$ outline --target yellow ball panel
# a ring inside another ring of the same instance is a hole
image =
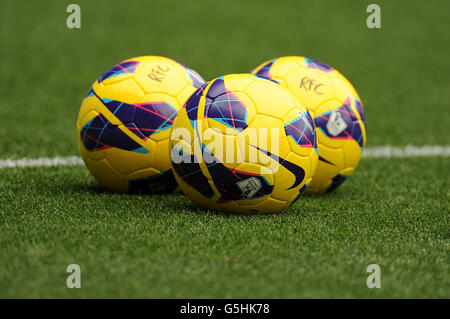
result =
[[[342,90],[348,90],[350,95],[360,100],[360,98],[356,90],[349,80],[344,76],[340,73],[336,71],[338,73],[337,74],[336,78],[332,80],[333,84],[335,87],[337,91]]]
[[[344,175],[349,176],[354,172],[355,167],[348,167],[340,171],[340,174]]]
[[[360,147],[355,141],[351,140],[350,142],[343,147],[343,152],[345,160],[345,165],[341,166],[344,168],[350,167],[354,169],[355,168],[357,167],[361,159],[362,155],[362,151]]]
[[[161,173],[162,172],[154,168],[143,168],[145,169],[141,169],[131,172],[128,176],[128,180],[148,179],[150,177],[157,175]]]
[[[274,187],[273,192],[271,197],[275,198],[279,200],[287,200],[297,193],[300,189],[305,183],[305,178],[301,179],[300,180],[300,176],[295,174],[292,170],[288,169],[285,165],[279,163],[277,171],[274,174]],[[308,158],[301,157],[291,152],[284,159],[302,168],[304,172],[306,178],[310,178],[310,162]]]
[[[161,172],[162,172],[170,170],[171,166],[170,162],[170,158],[168,158],[169,150],[169,136],[165,139],[155,143],[154,150],[154,157],[152,160],[154,164],[153,163],[153,167]]]
[[[136,152],[128,151],[112,147],[99,151],[103,153],[105,158],[107,158],[109,163],[114,167],[122,174],[126,175],[138,169],[148,167],[148,163],[152,163],[154,160],[154,155],[156,152],[149,151],[151,152],[144,154]]]
[[[185,86],[178,95],[175,96],[179,105],[180,105],[180,108],[183,107],[187,100],[196,90],[196,88],[189,83],[185,85]]]
[[[279,143],[285,136],[283,122],[280,120],[271,116],[258,114],[249,127],[237,136],[240,153],[246,155],[243,161],[249,161],[252,159],[264,157],[266,160],[266,156],[255,148],[256,146],[266,151],[282,156],[286,155],[291,149],[284,143]],[[267,161],[262,162],[258,160],[258,162],[266,166]]]
[[[333,84],[336,89],[335,99],[336,99],[343,102],[348,98],[359,98],[357,94],[353,88],[348,85],[349,83],[348,81],[344,82],[344,79],[340,78],[336,79],[333,79]]]
[[[100,98],[107,98],[123,102],[130,104],[137,103],[141,102],[144,92],[140,86],[133,77],[129,77],[123,80],[108,84],[104,84],[107,80],[101,83],[96,82],[93,87],[93,89]]]
[[[316,173],[319,161],[319,155],[315,150],[314,152],[310,158],[310,168],[311,166],[310,175],[310,179],[312,179],[312,178],[315,174]],[[305,183],[309,185],[312,182],[310,181],[306,181]]]
[[[231,92],[245,92],[245,90],[250,84],[254,83],[254,77],[246,74],[230,74],[232,75],[227,75],[224,79],[226,89]],[[212,85],[212,80],[211,83]]]
[[[122,192],[126,192],[128,189],[128,182],[124,175],[120,174],[108,161],[107,159],[103,159],[98,161],[93,160],[89,157],[85,159],[86,165],[91,173],[98,182],[105,188],[112,191]]]
[[[90,120],[99,114],[99,110],[102,110],[103,105],[101,101],[96,97],[94,96],[90,96],[92,97],[87,97],[83,99],[78,116],[77,121],[77,130],[79,130]]]
[[[273,69],[271,69],[270,74],[273,78],[278,77],[283,77],[293,70],[294,69],[298,67],[297,59],[294,57],[283,57],[276,59],[273,64]],[[267,61],[261,65],[261,67],[265,65],[271,61]],[[251,72],[254,73],[256,72]]]
[[[343,167],[345,167],[345,162],[344,153],[342,149],[329,148],[325,146],[321,145],[320,148],[320,156],[323,160],[319,160],[317,164],[317,168],[314,174],[311,182],[306,191],[306,193],[321,193],[326,190],[331,183],[331,178],[335,176],[340,173]]]
[[[287,84],[287,88],[298,98],[301,103],[307,107],[310,111],[315,112],[318,106],[325,101],[334,97],[336,93],[335,89],[331,82],[330,78],[326,76],[323,72],[317,70],[313,70],[305,68],[297,68],[288,74],[285,78]]]
[[[289,112],[295,107],[302,108],[300,102],[290,93],[288,91],[276,89],[269,89],[272,88],[279,88],[278,85],[270,81],[261,79],[261,80],[252,82],[245,91],[252,99],[256,107],[258,114],[262,114],[277,118],[283,121]]]

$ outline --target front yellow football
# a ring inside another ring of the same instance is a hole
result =
[[[168,148],[170,129],[178,111],[193,92],[204,83],[203,79],[194,71],[171,59],[157,56],[143,56],[126,60],[106,71],[92,86],[82,102],[77,121],[78,140],[82,157],[88,169],[101,185],[107,189],[120,192],[141,191],[153,193],[172,192],[177,186],[172,173]]]
[[[314,118],[318,138],[319,160],[318,167],[306,192],[311,193],[321,193],[333,191],[349,177],[359,164],[366,141],[366,130],[363,106],[360,98],[351,83],[340,73],[335,69],[320,62],[305,57],[289,56],[268,61],[255,68],[252,73],[275,81],[292,92],[302,104],[306,106]]]
[[[268,213],[278,212],[289,207],[307,187],[316,168],[318,160],[315,128],[314,123],[307,110],[288,90],[268,80],[248,74],[234,74],[217,78],[204,85],[191,96],[175,120],[172,129],[170,142],[172,165],[175,177],[185,195],[202,207],[221,211],[249,213],[255,212]]]

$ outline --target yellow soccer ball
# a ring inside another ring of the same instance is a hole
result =
[[[318,138],[319,162],[316,172],[306,192],[311,193],[321,193],[333,191],[351,175],[359,164],[366,141],[366,130],[363,106],[360,98],[351,83],[340,73],[335,69],[320,62],[305,57],[289,56],[268,61],[255,68],[251,73],[276,81],[282,86],[288,88],[311,113],[314,118]]]
[[[193,92],[204,83],[203,79],[194,71],[171,59],[157,56],[143,56],[126,60],[106,71],[92,86],[82,102],[77,121],[78,140],[82,157],[88,169],[101,185],[109,190],[118,192],[139,191],[155,193],[172,192],[177,186],[172,173],[168,148],[170,129],[178,111]]]
[[[204,85],[191,96],[179,113],[173,124],[170,141],[172,165],[174,174],[184,194],[201,207],[228,212],[250,213],[254,212],[269,213],[278,212],[287,208],[296,200],[310,182],[318,161],[316,135],[314,123],[306,108],[286,89],[268,80],[249,74],[234,74],[217,78]]]

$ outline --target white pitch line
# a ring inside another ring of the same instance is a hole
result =
[[[430,145],[419,146],[408,145],[405,147],[381,146],[375,147],[371,147],[364,150],[363,155],[364,158],[398,158],[421,157],[429,157],[444,156],[442,157],[450,156],[450,146]]]
[[[422,157],[446,157],[450,156],[450,146],[428,145],[418,147],[416,146],[409,145],[405,147],[381,146],[366,148],[363,153],[363,158],[399,158]],[[64,166],[74,166],[83,164],[83,160],[79,156],[61,157],[57,156],[52,158],[47,157],[43,157],[32,159],[28,158],[16,159],[10,159],[0,160],[0,169],[22,167],[41,167]]]
[[[58,156],[53,158],[43,157],[32,159],[28,158],[16,159],[12,159],[0,160],[0,169],[6,168],[25,167],[40,167],[63,166],[70,166],[79,165],[83,164],[82,158],[77,156],[65,157],[60,157]]]

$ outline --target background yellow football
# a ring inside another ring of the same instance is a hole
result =
[[[318,167],[306,192],[311,193],[321,193],[333,191],[351,175],[358,165],[362,155],[362,151],[366,143],[366,130],[363,106],[360,98],[351,83],[340,73],[335,69],[325,64],[306,57],[294,56],[287,56],[268,61],[255,68],[251,73],[277,81],[282,86],[288,88],[311,113],[315,121],[318,139],[319,157]]]
[[[92,86],[81,104],[77,124],[79,146],[83,160],[90,171],[100,184],[109,190],[122,192],[131,191],[147,191],[152,193],[171,192],[176,188],[176,183],[171,172],[168,145],[169,131],[177,113],[188,97],[203,83],[203,79],[194,71],[171,59],[157,56],[144,56],[126,60],[106,71]]]

